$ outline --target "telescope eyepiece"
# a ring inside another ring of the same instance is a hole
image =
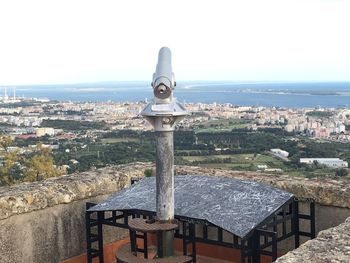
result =
[[[154,89],[154,95],[159,99],[168,99],[171,95],[172,92],[170,87],[167,86],[162,83],[160,84],[156,87]]]

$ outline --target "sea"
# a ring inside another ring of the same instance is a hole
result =
[[[257,82],[178,82],[173,95],[181,102],[222,103],[228,103],[239,106],[260,106],[286,108],[350,108],[350,82],[295,83]],[[23,96],[29,98],[47,98],[51,100],[79,102],[101,102],[105,101],[120,102],[133,102],[151,100],[153,96],[151,84],[147,82],[101,82],[96,83],[61,85],[16,86],[16,92],[17,96]],[[7,91],[10,96],[13,91],[13,87],[7,87]],[[0,87],[0,93],[4,92],[4,87]]]

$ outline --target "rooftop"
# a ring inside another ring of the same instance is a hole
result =
[[[290,193],[257,182],[230,178],[220,177],[188,175],[180,175],[174,177],[175,185],[175,216],[189,218],[209,222],[242,238],[246,237],[248,234],[293,197]],[[136,210],[156,212],[156,182],[155,177],[149,177],[143,179],[129,188],[123,190],[112,196],[105,201],[91,208],[90,211]]]

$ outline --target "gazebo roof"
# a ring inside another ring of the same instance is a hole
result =
[[[281,207],[293,198],[293,194],[256,182],[252,181],[213,176],[184,175],[174,176],[175,194],[175,216],[209,222],[233,234],[242,238],[246,237],[250,232],[261,224],[272,215]],[[156,212],[156,182],[155,177],[146,177],[130,187],[121,191],[110,197],[105,201],[89,209],[89,211],[114,211],[135,210]]]

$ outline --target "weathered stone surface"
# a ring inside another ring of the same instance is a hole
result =
[[[101,195],[114,193],[119,190],[130,184],[130,177],[134,177],[142,176],[145,169],[154,167],[151,163],[136,163],[127,165],[111,166],[96,170],[59,177],[40,182],[30,183],[23,184],[11,187],[0,187],[0,219],[4,219],[14,215],[39,210],[44,208]],[[344,180],[318,179],[312,179],[292,177],[285,175],[280,175],[251,172],[244,172],[186,166],[176,166],[176,174],[200,174],[231,177],[242,179],[248,179],[264,183],[292,193],[296,196],[302,198],[314,198],[318,204],[337,207],[350,208],[350,186],[349,182]]]
[[[300,246],[299,248],[288,253],[277,260],[276,263],[298,263],[302,262],[319,263],[334,263],[338,262],[345,263],[350,263],[350,217],[346,221],[338,226],[320,232],[316,239],[308,241]]]
[[[131,178],[143,176],[145,170],[151,164],[138,163],[131,165],[125,165],[109,167],[97,170],[55,178],[41,182],[23,184],[11,187],[0,187],[0,263],[20,263],[24,262],[41,263],[56,262],[84,253],[86,245],[85,232],[85,202],[100,202],[112,194],[130,185]],[[124,237],[126,232],[114,227],[104,226],[104,241],[108,243]]]
[[[292,193],[299,198],[313,198],[318,204],[323,205],[350,208],[350,184],[348,180],[316,179],[311,179],[299,177],[293,177],[286,175],[281,175],[252,172],[230,171],[226,170],[206,168],[187,166],[180,166],[176,167],[176,174],[201,174],[231,177],[241,179],[252,180],[267,184]]]
[[[40,210],[34,212],[15,215],[0,221],[0,263],[21,263],[25,262],[32,263],[57,263],[64,259],[70,258],[84,253],[86,247],[85,228],[85,206],[86,202],[100,202],[106,198],[106,194],[94,198],[75,201],[69,204],[62,204]],[[104,226],[104,242],[107,244],[119,239],[125,238],[128,232],[114,227]]]
[[[67,204],[75,201],[108,194],[114,193],[130,185],[130,178],[134,176],[143,176],[144,170],[152,165],[145,163],[135,163],[130,165],[111,166],[96,170],[68,175],[50,179],[44,181],[31,183],[26,183],[10,187],[0,187],[0,220],[7,218],[13,215],[35,211],[61,204]]]

